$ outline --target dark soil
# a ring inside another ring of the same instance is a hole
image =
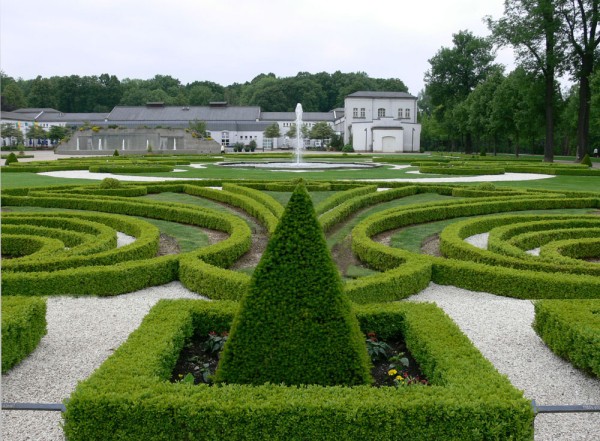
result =
[[[421,246],[421,253],[424,254],[440,257],[442,257],[440,250],[440,241],[439,234],[434,234],[424,240]]]
[[[180,247],[176,239],[171,236],[167,235],[163,233],[160,233],[159,244],[159,249],[156,256],[161,256],[173,254],[180,254]]]
[[[351,236],[349,235],[341,242],[334,245],[331,251],[332,257],[338,268],[342,276],[347,276],[347,271],[350,266],[361,267],[367,268],[354,254],[352,251],[351,240]]]
[[[214,374],[219,360],[218,353],[212,354],[205,349],[206,337],[196,337],[184,347],[172,373],[171,382],[181,382],[188,374],[192,374],[194,378],[194,384],[206,383],[211,384],[210,375]],[[409,359],[409,368],[395,367],[398,372],[393,375],[389,375],[390,369],[390,362],[387,360],[378,360],[374,361],[371,373],[374,379],[374,387],[390,386],[394,386],[393,379],[400,375],[408,379],[403,383],[420,384],[427,384],[427,380],[422,374],[418,365],[407,349],[403,341],[398,339],[386,342],[392,349],[391,354],[396,354],[403,353],[405,357]]]

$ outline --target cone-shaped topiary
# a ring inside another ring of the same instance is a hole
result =
[[[252,278],[248,292],[242,299],[214,378],[215,382],[221,382],[259,385],[266,383],[293,385],[307,384],[330,385],[355,385],[371,383],[370,363],[358,322],[344,293],[340,276],[327,247],[324,234],[315,214],[311,199],[304,185],[300,184],[296,188]]]
[[[17,163],[18,161],[18,159],[14,152],[11,152],[7,157],[5,161],[5,165],[8,165],[12,163]]]
[[[588,167],[592,167],[592,162],[590,157],[589,154],[586,154],[583,158],[581,162],[582,165],[587,165]]]

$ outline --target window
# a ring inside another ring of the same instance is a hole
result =
[[[378,111],[378,117],[380,118],[385,117],[385,109],[383,108],[379,108]]]
[[[405,109],[405,117],[406,119],[410,119],[410,109]]]
[[[361,118],[365,118],[365,108],[361,108],[360,111],[360,116]]]
[[[353,108],[353,116],[354,118],[358,118],[358,108]]]
[[[403,109],[399,108],[401,109],[398,109],[398,119],[402,119],[403,117]]]
[[[230,142],[229,137],[229,132],[225,131],[223,131],[221,135],[221,145],[225,146],[229,146]]]

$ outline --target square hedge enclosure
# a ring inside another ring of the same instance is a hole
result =
[[[211,331],[221,332],[229,328],[238,306],[236,302],[189,300],[163,300],[154,307],[140,326],[90,378],[80,383],[68,402],[65,417],[65,434],[70,441],[85,440],[337,440],[343,439],[362,440],[481,440],[485,439],[510,440],[533,439],[533,411],[529,401],[485,359],[453,322],[435,305],[404,302],[384,305],[354,306],[363,332],[375,331],[383,340],[400,335],[430,381],[430,386],[392,387],[377,388],[368,386],[344,387],[301,386],[297,387],[269,384],[254,386],[234,384],[210,386],[168,382],[184,344],[195,335],[205,335]]]

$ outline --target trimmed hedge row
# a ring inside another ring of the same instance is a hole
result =
[[[377,192],[377,186],[366,185],[362,187],[351,188],[347,190],[339,192],[331,196],[320,203],[315,207],[315,211],[318,216],[328,211],[346,201],[355,197],[373,193]]]
[[[545,198],[529,197],[494,198],[437,202],[390,209],[372,216],[358,224],[352,231],[352,247],[355,254],[363,261],[382,272],[403,265],[411,265],[417,257],[432,262],[432,281],[442,284],[453,285],[470,289],[521,298],[533,298],[548,297],[563,298],[567,297],[596,298],[600,295],[600,278],[588,275],[566,274],[551,274],[532,271],[490,266],[481,264],[414,254],[404,250],[388,247],[373,241],[371,237],[379,233],[404,226],[459,217],[489,214],[501,212],[539,209],[594,208],[598,206],[598,198]]]
[[[445,166],[443,167],[419,166],[419,173],[430,174],[453,175],[475,176],[473,175],[500,175],[505,173],[504,168],[495,167],[463,166]]]
[[[559,240],[541,247],[540,254],[542,256],[569,263],[580,262],[578,259],[593,258],[598,258],[600,255],[600,229],[594,229],[581,231],[588,237],[582,237],[583,234],[576,239],[563,240]]]
[[[246,186],[229,183],[224,183],[222,187],[224,190],[233,193],[237,193],[251,198],[258,201],[272,212],[275,217],[279,219],[283,213],[284,207],[273,197],[263,192]]]
[[[32,225],[16,224],[12,224],[6,223],[6,218],[3,218],[2,233],[5,234],[21,234],[31,236],[37,236],[53,238],[61,241],[65,247],[69,247],[71,252],[77,253],[81,252],[80,249],[74,250],[72,249],[88,243],[97,241],[93,235],[55,228],[51,228]]]
[[[250,197],[240,194],[238,194],[223,190],[218,190],[206,187],[188,186],[184,186],[184,192],[190,195],[202,197],[218,201],[241,208],[253,217],[257,218],[262,225],[267,229],[270,234],[274,231],[278,223],[278,219],[269,208],[262,204],[260,200],[256,200]]]
[[[334,226],[344,220],[357,211],[363,208],[380,203],[389,201],[416,194],[418,187],[412,186],[410,187],[396,188],[374,193],[370,193],[355,197],[344,202],[320,216],[319,219],[323,228],[326,232]]]
[[[19,363],[36,348],[40,341],[47,331],[46,326],[46,298],[3,297],[1,304],[2,366],[1,370],[3,374]]]
[[[3,294],[43,295],[66,294],[80,294],[111,295],[130,292],[150,286],[164,284],[177,279],[180,259],[185,260],[185,264],[192,267],[201,259],[213,265],[228,267],[249,249],[251,244],[251,232],[247,224],[241,219],[232,215],[203,208],[174,203],[165,203],[114,197],[67,195],[53,195],[32,197],[2,196],[2,205],[41,206],[114,212],[122,214],[160,219],[225,231],[231,235],[228,239],[190,253],[177,256],[166,256],[158,258],[106,266],[87,267],[50,272],[20,273],[8,273],[3,275],[2,282]],[[181,281],[185,286],[187,278],[183,277]]]
[[[111,249],[105,251],[94,249],[94,253],[77,254],[65,253],[65,257],[56,255],[16,261],[10,260],[3,264],[3,270],[32,272],[39,271],[51,271],[88,266],[110,265],[127,261],[149,259],[155,257],[158,250],[160,232],[158,228],[144,221],[129,217],[115,215],[75,213],[41,213],[36,216],[7,216],[7,218],[31,220],[42,225],[91,225],[91,228],[97,227],[93,222],[106,225],[111,228],[100,229],[110,244],[116,244],[115,229],[137,238],[134,242],[123,247]],[[70,222],[72,218],[87,220],[87,222]],[[88,246],[95,248],[96,244],[92,241]],[[102,236],[99,243],[103,243]],[[90,251],[89,247],[86,251]]]
[[[531,256],[524,253],[519,254],[521,250],[508,244],[502,243],[503,232],[508,233],[522,231],[528,231],[551,227],[556,220],[556,225],[567,225],[571,227],[587,224],[581,217],[576,218],[544,216],[515,216],[494,216],[481,219],[471,219],[455,223],[444,229],[440,235],[440,249],[443,255],[449,258],[464,261],[472,261],[489,265],[500,266],[518,269],[579,274],[600,275],[600,267],[590,263],[582,262],[566,266],[564,262],[556,263]],[[491,242],[488,246],[489,249],[481,249],[468,244],[464,239],[475,234],[483,233],[491,230],[496,227],[521,222],[516,225],[510,225],[499,233],[490,236]],[[596,216],[591,216],[587,218],[589,225],[598,225],[600,220]],[[510,255],[497,254],[497,250],[503,253],[505,249]],[[523,224],[523,220],[538,221]],[[518,253],[519,257],[514,256]]]
[[[535,303],[535,318],[533,326],[536,331],[553,352],[570,361],[573,365],[600,378],[600,300],[542,300]]]
[[[60,190],[52,190],[52,193],[62,194],[60,193],[83,194],[129,197],[134,197],[145,196],[148,192],[145,186],[125,185],[119,188],[101,188],[97,186],[93,186],[79,187]],[[35,196],[37,191],[33,188],[29,193],[30,195]]]
[[[142,164],[134,165],[109,164],[105,165],[93,165],[89,166],[88,170],[93,173],[146,173],[172,172],[175,167],[168,165],[162,165],[152,164],[146,165]]]
[[[1,248],[3,256],[8,256],[20,258],[36,258],[40,256],[46,257],[64,249],[64,243],[58,239],[41,237],[33,237],[21,234],[12,234],[2,234]],[[15,259],[3,259],[3,270],[6,266],[6,263]]]
[[[290,387],[268,384],[259,386],[229,385],[216,386],[167,383],[180,352],[191,336],[228,330],[237,306],[229,302],[180,301],[160,301],[145,318],[142,324],[89,379],[79,384],[66,405],[65,434],[70,441],[167,439],[172,440],[227,440],[304,439],[337,440],[453,439],[470,440],[493,439],[533,439],[533,411],[528,400],[477,351],[469,340],[436,305],[406,303],[357,309],[357,316],[364,332],[375,332],[383,337],[401,334],[432,385],[428,387],[374,388],[367,386],[345,387],[298,386]]]

